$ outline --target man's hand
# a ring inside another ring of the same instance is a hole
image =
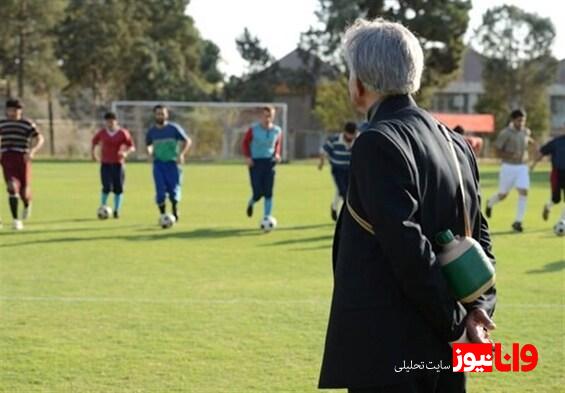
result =
[[[92,153],[91,156],[92,161],[97,162],[98,162],[98,158],[95,153]]]
[[[324,165],[323,162],[319,162],[318,166],[317,166],[320,171],[322,170]]]
[[[275,154],[274,158],[276,163],[280,163],[281,161],[281,156],[279,154]]]
[[[127,150],[120,150],[118,154],[120,158],[120,159],[124,159],[125,160],[127,158],[128,154],[129,154]]]
[[[179,154],[177,158],[177,164],[180,165],[184,164],[185,162],[185,155],[183,154]]]
[[[468,338],[470,342],[475,343],[491,343],[490,336],[489,332],[497,327],[494,323],[483,309],[478,308],[473,310],[467,315],[466,322],[466,329]]]
[[[245,158],[246,164],[247,166],[251,168],[254,165],[253,160],[251,157],[247,157]]]

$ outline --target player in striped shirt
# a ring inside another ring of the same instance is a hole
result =
[[[346,122],[344,129],[340,134],[329,137],[321,148],[318,169],[322,171],[326,156],[331,164],[331,172],[336,188],[336,192],[331,207],[331,217],[336,222],[338,213],[339,207],[347,195],[347,191],[349,180],[349,169],[351,157],[351,150],[355,139],[359,134],[356,124],[352,122]]]
[[[102,185],[101,202],[101,206],[107,206],[108,197],[110,192],[114,192],[114,218],[119,218],[119,213],[123,199],[123,189],[125,178],[125,160],[128,154],[135,151],[134,145],[128,130],[119,126],[117,119],[116,114],[112,112],[107,112],[104,117],[106,126],[98,131],[92,139],[91,155],[93,160],[101,162],[101,170],[100,172]],[[100,145],[100,158],[96,153],[96,147]]]
[[[31,161],[44,142],[44,138],[38,131],[35,124],[31,121],[22,117],[23,106],[18,99],[9,99],[6,103],[6,119],[0,120],[0,160],[9,196],[9,204],[15,230],[23,229],[22,220],[29,219],[31,212]],[[24,208],[21,220],[18,215],[18,203],[20,198],[23,202]]]

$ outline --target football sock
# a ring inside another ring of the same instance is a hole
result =
[[[117,213],[120,210],[123,202],[123,194],[114,194],[114,209]]]
[[[501,200],[500,199],[498,194],[493,195],[488,201],[487,205],[488,207],[492,207],[497,203]]]
[[[9,199],[9,203],[10,209],[12,216],[13,219],[17,219],[18,217],[18,197],[16,196],[10,196]]]
[[[108,201],[109,193],[106,193],[102,192],[101,195],[101,204],[102,206],[106,206]]]
[[[333,201],[331,206],[334,211],[337,211],[339,206],[340,200],[341,198],[338,191],[336,191]]]
[[[252,206],[255,202],[252,196],[248,202],[248,206]]]
[[[518,198],[518,202],[516,220],[518,222],[522,222],[524,218],[526,209],[527,201],[527,196],[520,195]]]
[[[162,203],[158,205],[158,206],[160,213],[161,214],[165,214],[166,211],[166,207],[165,203]]]
[[[172,213],[178,221],[177,201],[171,201],[172,209]]]
[[[265,198],[264,203],[264,217],[268,217],[271,215],[272,209],[272,198]]]
[[[551,209],[554,205],[553,201],[551,200],[545,204],[545,206],[548,210]]]

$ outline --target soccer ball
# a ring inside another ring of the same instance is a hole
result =
[[[276,228],[277,224],[277,222],[276,218],[272,216],[268,216],[263,218],[260,223],[260,229],[267,233],[271,231]]]
[[[100,220],[104,220],[109,218],[112,214],[112,209],[108,206],[100,206],[97,211],[97,216]]]
[[[166,229],[172,227],[176,222],[175,216],[171,214],[162,214],[159,219],[159,225],[164,229]]]
[[[560,236],[564,236],[565,234],[565,220],[560,220],[553,228],[555,235]]]

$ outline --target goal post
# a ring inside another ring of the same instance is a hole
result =
[[[164,105],[169,109],[171,121],[177,123],[186,130],[193,141],[191,156],[201,159],[224,160],[231,160],[241,158],[241,142],[244,135],[251,124],[258,121],[261,113],[261,108],[265,106],[273,106],[276,111],[274,123],[282,128],[282,160],[287,161],[289,157],[288,152],[288,108],[286,103],[270,102],[197,102],[175,101],[113,101],[111,108],[116,114],[121,125],[129,129],[138,148],[136,154],[137,159],[145,157],[145,134],[154,121],[152,109],[156,105]]]

